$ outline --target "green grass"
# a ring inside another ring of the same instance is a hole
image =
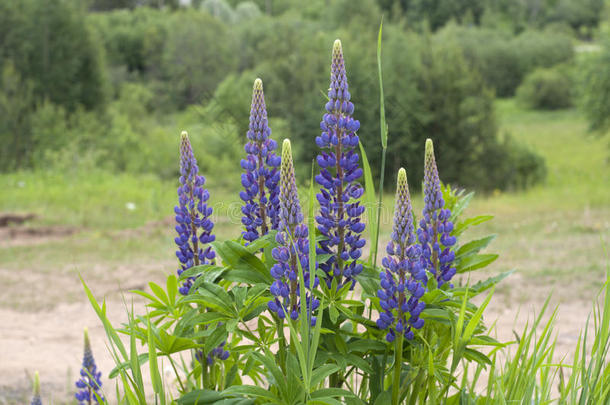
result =
[[[500,235],[489,249],[502,255],[490,271],[500,271],[515,268],[529,281],[550,287],[568,284],[576,289],[569,293],[585,298],[602,282],[605,267],[603,249],[610,239],[610,175],[608,137],[590,136],[585,120],[577,110],[546,112],[524,110],[512,100],[499,100],[497,110],[501,132],[507,132],[545,157],[548,170],[548,181],[527,191],[512,193],[497,192],[487,196],[477,196],[465,214],[494,214],[497,218],[480,228],[479,233],[496,233]],[[10,286],[20,281],[16,271],[43,279],[51,274],[73,279],[78,271],[103,279],[110,286],[121,280],[124,268],[133,268],[142,276],[174,271],[172,210],[176,196],[176,182],[161,180],[151,175],[110,174],[100,171],[68,173],[44,172],[37,173],[25,172],[0,175],[0,212],[34,213],[38,216],[28,226],[57,226],[73,228],[78,232],[69,236],[27,239],[21,243],[0,241],[0,277]],[[235,236],[240,224],[240,203],[237,191],[227,190],[227,177],[235,177],[235,188],[239,187],[237,174],[205,173],[214,209],[215,232],[220,239]],[[388,239],[391,226],[393,195],[386,195],[381,220],[380,246],[384,246]],[[0,305],[11,306],[11,299],[21,302],[16,293],[7,295]],[[421,211],[421,195],[412,195],[416,214]],[[520,300],[527,300],[533,293],[527,289],[519,292]]]

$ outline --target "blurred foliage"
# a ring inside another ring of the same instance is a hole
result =
[[[523,79],[528,73],[539,67],[550,67],[559,63],[572,61],[574,52],[571,38],[564,34],[551,31],[526,31],[514,37],[508,33],[487,28],[465,27],[450,24],[438,33],[446,40],[458,40],[456,45],[461,46],[467,59],[472,66],[481,73],[487,85],[495,90],[497,96],[504,97],[512,96]]]
[[[529,108],[551,110],[571,107],[574,87],[570,73],[565,67],[560,66],[553,68],[541,68],[534,71],[528,75],[520,86],[517,91],[517,99]]]
[[[582,71],[580,87],[583,107],[589,121],[590,129],[599,132],[606,132],[610,127],[610,69],[607,68],[610,66],[610,34],[605,31],[602,41],[602,46],[600,52],[594,52],[584,55],[579,62],[579,71]]]
[[[380,155],[376,36],[381,16],[385,15],[382,59],[389,130],[387,177],[403,164],[416,176],[421,176],[422,162],[418,152],[427,136],[439,141],[438,163],[446,181],[485,190],[524,187],[544,172],[544,162],[532,152],[498,134],[494,109],[494,96],[512,96],[527,76],[540,68],[574,64],[573,36],[587,37],[599,22],[600,1],[551,0],[514,2],[506,0],[462,0],[450,2],[427,0],[315,0],[304,2],[293,0],[206,0],[186,2],[150,0],[90,0],[84,3],[73,0],[26,0],[0,3],[0,66],[2,74],[0,101],[0,171],[54,165],[65,166],[86,161],[114,171],[152,172],[164,177],[174,176],[173,153],[180,128],[190,129],[194,142],[202,141],[206,167],[237,172],[248,120],[251,85],[256,76],[263,79],[274,137],[291,137],[297,161],[309,165],[316,151],[311,146],[319,129],[329,77],[330,48],[334,38],[342,38],[356,118],[361,121],[360,135],[374,172],[378,171]],[[530,167],[532,175],[526,174],[523,167]],[[594,105],[592,94],[587,105]]]

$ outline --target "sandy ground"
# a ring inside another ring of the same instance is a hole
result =
[[[114,382],[108,381],[107,374],[115,365],[107,350],[104,330],[94,311],[90,306],[75,274],[67,272],[52,275],[47,273],[20,271],[21,275],[14,274],[13,270],[3,269],[0,262],[0,279],[9,281],[8,289],[23,288],[28,301],[38,295],[57,297],[60,304],[50,307],[35,305],[0,306],[0,405],[27,403],[34,369],[40,372],[43,395],[51,400],[46,403],[64,403],[71,395],[82,358],[82,330],[85,325],[89,328],[94,354],[99,367],[105,374],[103,381],[105,389],[111,393],[114,389]],[[543,284],[545,279],[538,278],[535,285],[518,273],[510,277],[509,287],[499,289],[485,315],[488,326],[496,320],[498,337],[502,340],[514,339],[513,330],[520,332],[528,319],[531,320],[553,287]],[[95,266],[92,271],[100,276],[94,278],[90,286],[99,299],[106,296],[109,316],[115,326],[126,320],[125,309],[120,295],[128,289],[144,287],[146,281],[162,282],[162,273],[151,273],[152,269],[158,270],[158,264],[151,263],[125,269],[119,268],[108,269],[101,265]],[[561,302],[559,313],[556,357],[558,361],[573,349],[591,308],[591,301],[579,294],[575,300],[565,299],[571,296],[570,285],[565,285],[562,292],[554,288],[558,300],[553,301],[552,306]],[[34,249],[39,244],[70,236],[74,231],[62,228],[44,232],[29,231],[25,232],[10,231],[0,229],[0,244],[30,246]],[[136,312],[143,312],[143,301],[135,300]],[[0,303],[7,301],[1,295],[8,293],[0,291]],[[60,299],[66,294],[71,296],[69,300]],[[521,296],[528,296],[525,302]]]

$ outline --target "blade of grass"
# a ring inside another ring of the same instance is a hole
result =
[[[382,155],[379,188],[379,197],[377,209],[377,228],[372,248],[373,262],[373,266],[376,267],[376,264],[378,249],[381,209],[382,204],[386,157],[388,130],[385,115],[385,109],[383,89],[382,74],[381,51],[383,19],[380,24],[377,47],[377,59],[380,93],[380,132],[382,147]]]

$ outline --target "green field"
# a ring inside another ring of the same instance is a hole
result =
[[[28,303],[28,294],[9,289],[0,302],[1,306],[16,308],[38,307],[64,300],[79,300],[80,289],[75,272],[96,274],[110,284],[123,281],[113,270],[130,266],[158,276],[173,269],[173,226],[171,216],[175,195],[175,184],[150,176],[116,175],[95,171],[90,173],[20,173],[0,176],[0,212],[33,213],[37,217],[18,228],[43,229],[38,235],[17,233],[0,244],[0,268],[6,272],[4,283],[10,285],[20,282],[14,271],[24,274],[35,272],[42,276],[63,275],[71,294],[48,298],[49,302]],[[577,110],[539,112],[522,110],[513,100],[501,100],[496,104],[501,133],[509,133],[518,140],[537,150],[546,160],[548,175],[545,183],[523,192],[507,193],[495,192],[487,196],[477,195],[466,214],[492,213],[497,217],[478,231],[501,235],[489,248],[502,254],[500,260],[491,268],[495,271],[514,269],[527,278],[526,289],[518,292],[519,300],[527,300],[534,290],[533,285],[554,286],[571,285],[571,293],[586,299],[602,279],[607,260],[604,251],[608,246],[610,226],[610,175],[608,138],[588,133],[585,120]],[[216,173],[205,173],[216,210],[216,232],[220,238],[232,236],[239,223],[239,203],[236,191],[214,188]],[[382,229],[381,243],[385,243],[389,229],[387,222]],[[385,205],[392,204],[392,195],[387,195]],[[417,210],[420,197],[415,196]],[[90,270],[103,268],[103,272]]]

